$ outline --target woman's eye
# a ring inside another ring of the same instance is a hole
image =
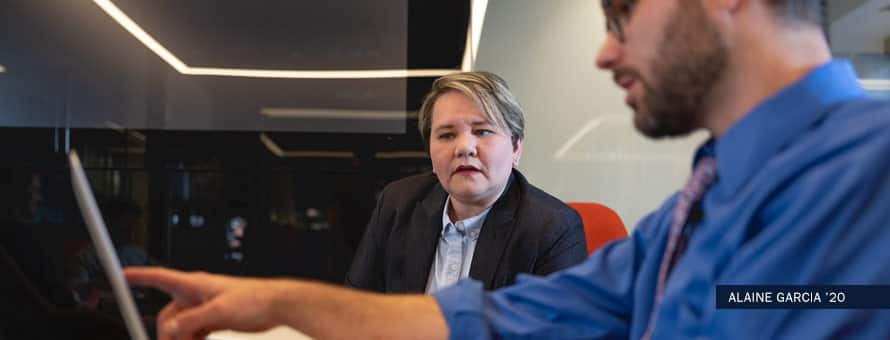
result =
[[[449,139],[453,138],[454,134],[452,133],[442,133],[444,134],[439,134],[437,137],[438,139],[443,140]]]
[[[480,136],[484,136],[489,135],[494,133],[494,131],[486,129],[479,129],[481,130],[476,130],[476,134]]]

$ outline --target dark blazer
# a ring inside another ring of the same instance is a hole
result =
[[[513,284],[518,273],[544,275],[581,263],[588,256],[582,222],[578,214],[562,202],[528,183],[522,174],[514,168],[509,187],[495,203],[484,221],[472,260],[469,276],[483,283],[488,290]],[[382,192],[346,278],[346,286],[383,292],[424,293],[442,229],[442,213],[447,195],[434,174],[428,173],[409,177],[390,183]]]

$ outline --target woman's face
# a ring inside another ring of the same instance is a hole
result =
[[[504,189],[513,167],[517,166],[521,153],[521,141],[517,142],[515,149],[512,143],[510,133],[490,122],[472,99],[458,92],[447,92],[439,97],[433,105],[430,138],[430,153],[433,169],[443,187],[454,198],[465,204],[480,204],[491,205]]]

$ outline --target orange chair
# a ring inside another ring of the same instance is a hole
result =
[[[606,206],[596,203],[569,202],[568,205],[576,210],[581,217],[584,226],[587,244],[588,252],[592,253],[600,247],[608,242],[626,237],[628,235],[623,223],[617,213]]]

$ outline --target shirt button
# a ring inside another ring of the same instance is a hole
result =
[[[451,270],[457,270],[457,265],[455,264],[451,264],[450,267]]]

